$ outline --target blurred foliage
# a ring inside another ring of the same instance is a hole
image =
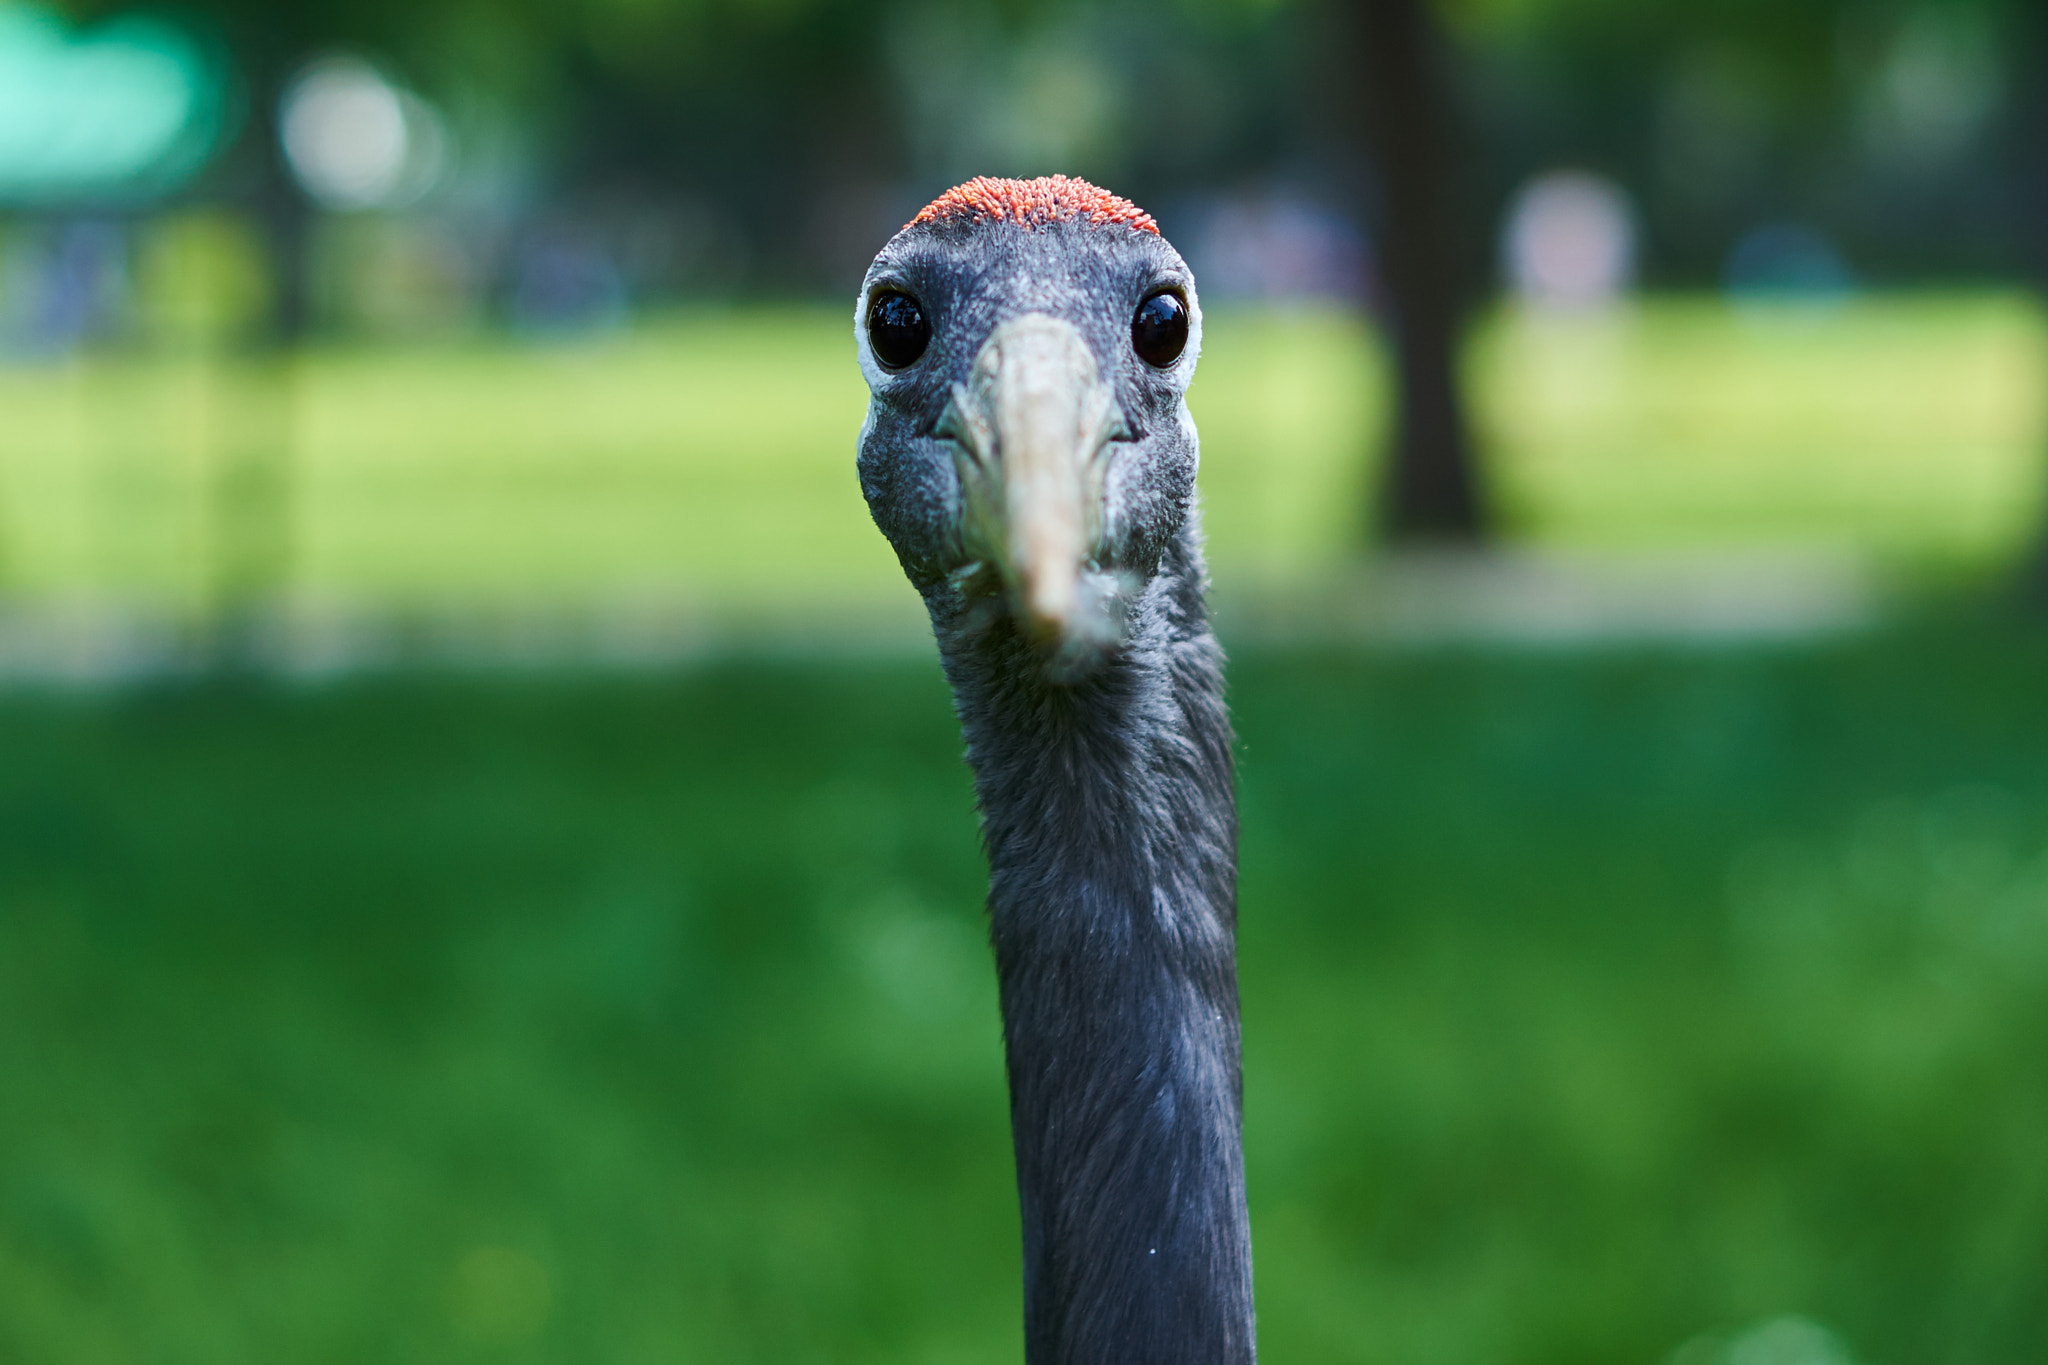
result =
[[[1138,93],[1147,104],[1118,129],[1138,150],[1109,160],[1062,143],[1049,164],[982,165],[990,146],[977,153],[975,171],[1035,174],[1058,169],[1121,177],[1127,188],[1158,190],[1162,171],[1243,155],[1246,138],[1268,141],[1270,118],[1243,105],[1274,103],[1271,65],[1252,56],[1284,5],[1275,0],[1146,0],[1131,6],[1016,0],[944,5],[893,0],[598,0],[573,6],[526,0],[263,4],[250,0],[178,0],[169,7],[234,54],[253,104],[267,109],[293,69],[320,52],[358,48],[388,59],[454,109],[460,129],[489,144],[513,143],[539,166],[547,195],[602,193],[627,202],[707,199],[739,222],[768,284],[815,286],[825,277],[837,288],[852,256],[832,239],[849,233],[860,241],[860,261],[916,207],[897,204],[906,180],[927,196],[934,178],[967,174],[918,151],[920,133],[932,130],[919,98],[928,86],[969,82],[985,103],[1001,104],[1003,87],[1032,74],[1010,70],[1038,36],[1053,35],[1051,68],[1072,68],[1088,91],[1120,98],[1140,69],[1170,73]],[[265,150],[271,121],[259,116],[216,178],[215,193],[257,197],[276,162]],[[83,22],[122,12],[127,0],[72,0],[62,8]],[[1058,113],[1042,104],[997,121],[1029,123]]]
[[[835,288],[932,189],[972,173],[1035,174],[1057,169],[1105,178],[1151,205],[1269,180],[1299,185],[1362,221],[1375,218],[1375,189],[1353,126],[1356,79],[1333,36],[1333,0],[687,0],[597,0],[568,6],[531,0],[317,1],[280,6],[245,0],[182,0],[170,8],[235,52],[254,105],[265,108],[290,70],[319,51],[356,47],[385,58],[453,111],[475,147],[519,146],[548,201],[709,202],[742,226],[760,284]],[[1588,164],[1627,183],[1645,211],[1652,277],[1696,281],[1716,275],[1731,240],[1762,221],[1809,219],[1843,242],[1858,266],[1878,276],[1985,276],[2020,264],[2025,211],[2010,191],[2032,141],[2020,125],[2045,27],[2022,0],[1648,0],[1443,0],[1457,35],[1476,156],[1459,170],[1468,224],[1460,243],[1477,276],[1502,202],[1533,171]],[[256,117],[213,190],[243,196],[261,176],[270,122]],[[70,0],[80,19],[120,13],[126,0]]]
[[[1698,278],[1716,273],[1731,240],[1760,221],[1795,220],[1821,224],[1862,272],[1878,277],[2007,274],[2026,268],[2031,224],[2013,186],[2032,176],[2037,137],[2022,125],[2047,29],[2026,0],[1716,0],[1712,3],[1603,0],[1460,0],[1448,5],[1466,38],[1471,97],[1483,135],[1482,194],[1495,196],[1543,161],[1588,164],[1628,185],[1641,204],[1649,231],[1648,265],[1653,278]]]
[[[939,670],[921,661],[725,666],[646,680],[404,679],[277,692],[162,688],[0,702],[0,1356],[64,1365],[94,1361],[975,1361],[1017,1358],[1017,1249],[999,1043],[967,779]],[[1239,653],[1232,682],[1242,741],[1247,1137],[1265,1348],[1277,1360],[1605,1365],[1736,1360],[2026,1362],[2048,1332],[2046,1090],[2036,1042],[2048,1020],[2048,642],[1997,625],[1807,649],[1725,653]]]

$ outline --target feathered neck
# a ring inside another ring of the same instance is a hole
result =
[[[1003,1014],[1024,1240],[1026,1360],[1036,1365],[1246,1365],[1254,1354],[1249,1232],[1242,1166],[1239,1026],[1234,953],[1236,824],[1221,652],[1206,621],[1201,553],[1190,526],[1132,612],[1128,642],[1075,678],[1057,679],[1006,621],[937,590],[928,599],[974,772],[991,875],[989,906]]]

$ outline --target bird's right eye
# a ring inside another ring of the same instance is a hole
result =
[[[895,290],[876,293],[868,306],[867,329],[870,343],[878,360],[889,369],[902,369],[916,362],[926,350],[931,336],[931,327],[921,306],[909,295]]]
[[[1189,336],[1190,323],[1187,304],[1177,291],[1163,290],[1146,298],[1137,311],[1132,324],[1133,346],[1140,357],[1153,367],[1163,369],[1171,365],[1184,352]]]

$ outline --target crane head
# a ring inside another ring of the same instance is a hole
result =
[[[1196,431],[1184,400],[1200,349],[1201,317],[1192,274],[1149,217],[1128,202],[1082,181],[1056,176],[1030,181],[976,179],[947,192],[889,241],[868,270],[856,307],[856,345],[871,397],[860,439],[858,470],[869,508],[919,591],[955,604],[978,622],[1001,620],[1057,658],[1076,659],[1119,643],[1129,615],[1191,516],[1198,450]]]

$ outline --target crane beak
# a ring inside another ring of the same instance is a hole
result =
[[[1108,444],[1127,430],[1122,414],[1084,339],[1072,324],[1044,314],[1025,314],[1000,325],[978,351],[965,385],[957,385],[934,434],[954,443],[959,456],[963,547],[970,558],[999,571],[1014,617],[1027,633],[1044,644],[1064,644],[1102,637],[1110,628],[1100,591],[1091,582],[1105,537],[1105,471]]]

